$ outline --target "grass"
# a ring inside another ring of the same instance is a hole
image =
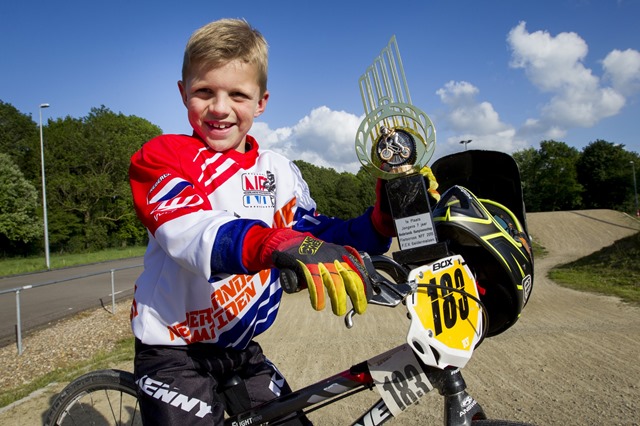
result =
[[[619,240],[610,246],[604,248],[599,251],[570,263],[558,266],[552,269],[549,274],[550,279],[559,284],[573,289],[620,297],[623,301],[636,305],[640,305],[640,232],[636,234]]]
[[[534,259],[540,258],[546,256],[547,253],[548,255],[548,252],[545,247],[544,247],[538,243],[534,240],[533,242],[532,240],[532,247],[533,251]]]
[[[147,247],[142,246],[138,247],[128,247],[120,249],[110,249],[92,253],[74,254],[50,254],[50,265],[51,269],[58,269],[72,266],[96,263],[127,258],[143,256],[146,248]],[[45,271],[46,269],[45,255],[37,257],[0,259],[0,276],[5,276]]]

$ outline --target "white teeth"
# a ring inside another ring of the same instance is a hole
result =
[[[212,124],[211,127],[219,129],[225,129],[229,127],[230,127],[230,125],[216,124]]]

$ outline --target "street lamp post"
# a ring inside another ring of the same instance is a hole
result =
[[[464,148],[466,152],[467,149],[467,145],[473,141],[471,140],[464,140],[460,141],[460,144],[464,144]]]
[[[47,108],[50,106],[47,102],[39,105],[40,131],[41,166],[42,186],[43,208],[44,232],[45,258],[46,266],[47,270],[51,269],[50,268],[50,263],[49,244],[48,229],[47,206],[46,193],[44,151],[43,133],[42,120],[42,109]]]
[[[634,199],[635,203],[636,215],[638,217],[640,217],[640,211],[638,203],[638,198],[636,180],[635,168],[635,164],[634,161],[630,161],[630,162],[632,166],[633,175],[634,193]]]

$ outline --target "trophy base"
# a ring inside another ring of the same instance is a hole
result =
[[[429,262],[448,255],[448,249],[447,244],[438,242],[433,222],[425,179],[419,174],[412,174],[387,181],[386,189],[400,249],[392,255],[397,262],[408,264]]]
[[[403,264],[422,264],[434,261],[450,255],[446,242],[439,242],[415,248],[406,249],[397,251],[392,254],[393,259],[397,262]]]

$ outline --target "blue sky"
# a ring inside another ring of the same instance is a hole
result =
[[[556,139],[580,150],[597,138],[625,145],[627,150],[640,152],[640,0],[523,0],[319,1],[161,1],[28,1],[4,2],[0,7],[0,99],[38,120],[38,104],[49,103],[51,107],[43,111],[43,118],[85,117],[93,107],[104,105],[115,112],[142,117],[161,127],[165,133],[191,133],[176,84],[179,77],[184,46],[191,33],[200,26],[223,17],[243,17],[264,34],[270,45],[269,105],[252,130],[262,145],[284,153],[290,157],[341,170],[356,171],[359,165],[354,149],[355,134],[364,114],[357,80],[395,34],[414,106],[426,111],[436,127],[437,138],[434,158],[463,149],[460,140],[472,139],[469,149],[494,149],[510,153],[528,147],[538,148],[541,140]]]

